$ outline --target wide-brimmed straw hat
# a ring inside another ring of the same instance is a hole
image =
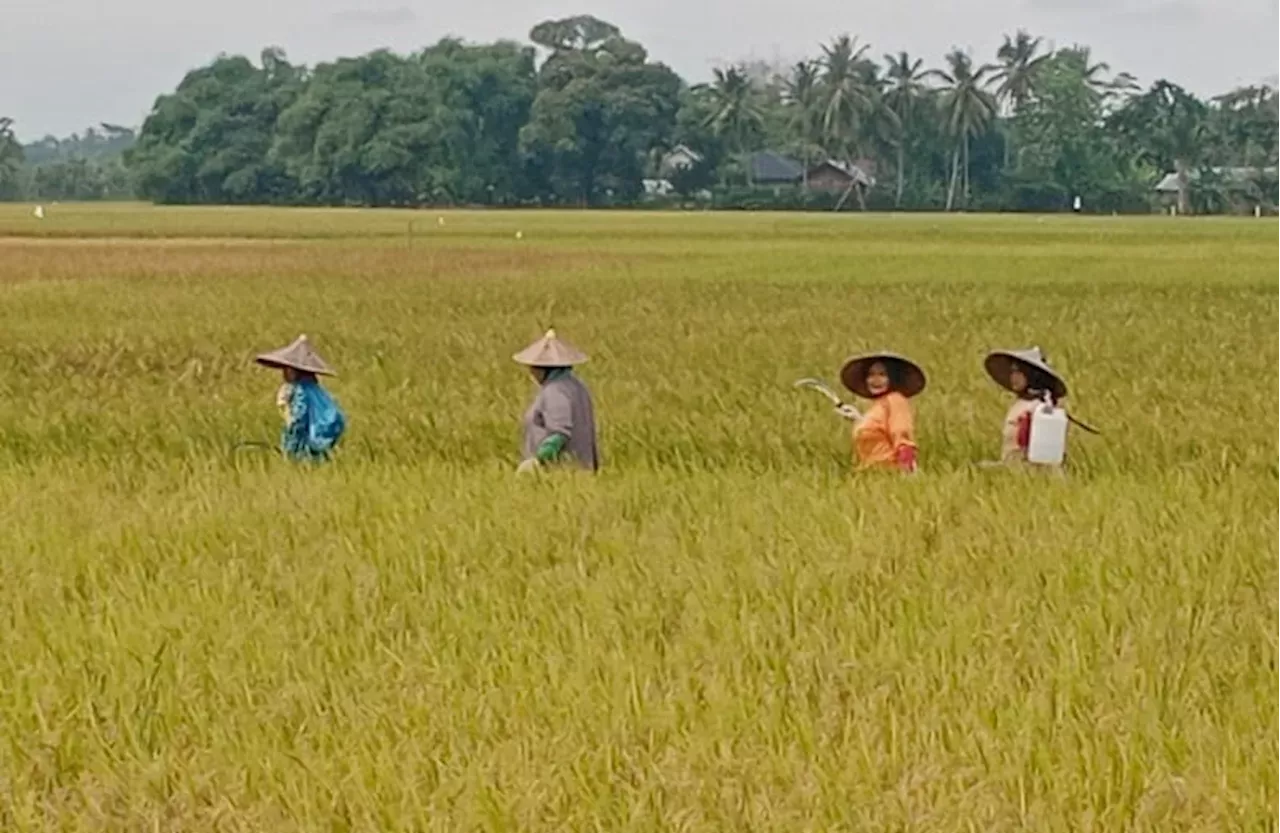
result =
[[[1067,387],[1065,382],[1057,372],[1048,364],[1047,359],[1038,346],[1020,350],[996,350],[988,354],[984,362],[985,369],[994,381],[1007,390],[1014,392],[1009,380],[1015,364],[1022,364],[1028,371],[1028,383],[1032,388],[1047,385],[1048,389],[1055,399],[1064,399],[1067,395]]]
[[[888,366],[896,367],[896,373],[891,369],[890,374],[894,381],[893,390],[909,398],[919,394],[926,387],[926,378],[922,369],[912,361],[900,355],[886,352],[881,352],[856,356],[847,360],[840,371],[840,378],[845,387],[861,397],[869,399],[874,397],[867,387],[866,378],[871,365],[877,362],[881,362]]]
[[[318,375],[335,376],[335,371],[316,353],[305,334],[300,336],[288,346],[258,355],[254,360],[261,365],[274,368],[289,368]]]
[[[568,367],[582,364],[589,360],[587,355],[569,343],[559,339],[553,328],[542,337],[512,357],[517,363],[532,367]]]

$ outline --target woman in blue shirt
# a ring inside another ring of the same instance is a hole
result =
[[[281,369],[284,381],[277,394],[277,404],[281,411],[284,422],[281,438],[281,450],[291,460],[326,461],[344,433],[346,422],[345,415],[332,397],[320,384],[317,377],[323,375],[334,376],[334,372],[311,346],[306,336],[302,335],[289,346],[256,356],[256,362],[263,366]]]

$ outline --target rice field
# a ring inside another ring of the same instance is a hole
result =
[[[0,826],[10,831],[1254,831],[1277,830],[1277,225],[1267,220],[1141,218],[212,209],[58,205],[37,221],[29,206],[0,207]],[[916,407],[921,473],[910,479],[851,472],[847,425],[792,381],[816,374],[833,382],[847,354],[883,347],[912,356],[930,376]],[[518,423],[533,384],[509,358],[550,325],[593,357],[580,373],[596,395],[604,468],[598,477],[516,478]],[[1071,410],[1104,435],[1074,433],[1064,478],[977,469],[997,454],[1006,398],[980,367],[988,348],[1040,345],[1071,385]],[[275,377],[250,359],[305,332],[340,375],[328,384],[351,419],[339,460],[320,468],[297,467],[238,442],[276,439]]]

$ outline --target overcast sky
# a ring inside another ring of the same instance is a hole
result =
[[[386,46],[405,53],[451,34],[476,42],[512,37],[523,41],[531,25],[543,19],[586,12],[611,21],[690,81],[706,78],[712,66],[753,58],[790,61],[818,52],[818,44],[846,31],[871,44],[875,56],[904,49],[936,66],[952,46],[971,49],[978,57],[991,58],[1003,34],[1022,26],[1061,46],[1077,42],[1092,46],[1094,58],[1135,74],[1145,84],[1164,76],[1202,95],[1214,95],[1236,85],[1273,79],[1277,72],[1278,0],[980,0],[964,3],[947,0],[795,0],[643,0],[460,0],[450,3],[421,0],[0,0],[5,43],[0,50],[0,115],[15,118],[17,135],[27,141],[48,133],[62,135],[102,121],[138,125],[159,93],[171,90],[187,70],[212,60],[220,51],[257,56],[264,45],[282,45],[292,61],[310,64]]]

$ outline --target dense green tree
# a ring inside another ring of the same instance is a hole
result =
[[[132,181],[120,155],[93,158],[75,157],[46,162],[32,168],[29,187],[29,196],[36,199],[70,201],[123,200],[133,196]]]
[[[1220,162],[1245,167],[1262,168],[1275,165],[1280,151],[1278,147],[1278,126],[1280,119],[1277,90],[1264,86],[1246,86],[1216,97],[1212,101],[1212,125],[1220,150]]]
[[[652,147],[670,147],[684,84],[665,64],[650,62],[643,47],[622,37],[613,26],[585,16],[564,21],[549,21],[535,27],[530,39],[547,42],[554,49],[539,71],[538,88],[527,123],[520,132],[520,142],[531,176],[542,196],[553,201],[569,200],[585,205],[597,204],[603,194],[613,200],[633,201],[642,192],[645,164]]]
[[[281,164],[269,156],[277,117],[305,87],[306,71],[289,64],[281,50],[271,47],[261,53],[261,66],[255,67],[246,57],[221,56],[208,66],[189,72],[173,93],[159,97],[142,127],[137,142],[125,155],[135,173],[140,195],[162,202],[212,202],[239,203],[276,201],[295,191]]]
[[[22,197],[39,200],[118,200],[133,197],[132,179],[123,162],[123,153],[135,142],[136,134],[132,129],[113,124],[103,124],[62,138],[49,135],[23,146],[23,167],[18,176],[20,193],[9,193],[10,198]]]
[[[383,50],[317,67],[304,92],[280,116],[272,156],[283,164],[307,201],[377,205],[409,205],[424,202],[515,200],[522,187],[517,140],[533,99],[535,79],[532,50],[510,43],[471,47],[448,38],[408,59]]]
[[[79,159],[91,160],[106,157],[119,157],[136,142],[136,133],[132,128],[102,122],[98,127],[88,127],[83,134],[74,133],[62,139],[49,135],[24,146],[25,158],[28,165],[39,166],[47,163]]]
[[[13,119],[6,117],[0,117],[0,199],[14,199],[22,194],[20,174],[24,158],[23,148],[16,138],[12,129]]]
[[[564,19],[543,21],[532,28],[529,37],[533,43],[555,54],[587,53],[597,51],[609,41],[622,38],[620,30],[612,24],[589,15],[579,15]]]
[[[1104,101],[1089,83],[1088,64],[1079,60],[1077,52],[1057,52],[1042,64],[1035,89],[1023,101],[1014,121],[1021,144],[1017,151],[1018,164],[1010,182],[1015,192],[1014,205],[1032,208],[1062,208],[1076,195],[1092,206],[1128,207],[1140,202],[1144,183],[1134,178],[1147,172],[1120,153],[1104,126]]]
[[[1160,79],[1146,92],[1132,99],[1109,119],[1109,127],[1127,140],[1130,145],[1139,150],[1144,159],[1158,166],[1160,170],[1174,170],[1178,183],[1177,206],[1180,214],[1190,211],[1189,186],[1191,172],[1201,163],[1209,146],[1211,133],[1208,105],[1176,85]]]

